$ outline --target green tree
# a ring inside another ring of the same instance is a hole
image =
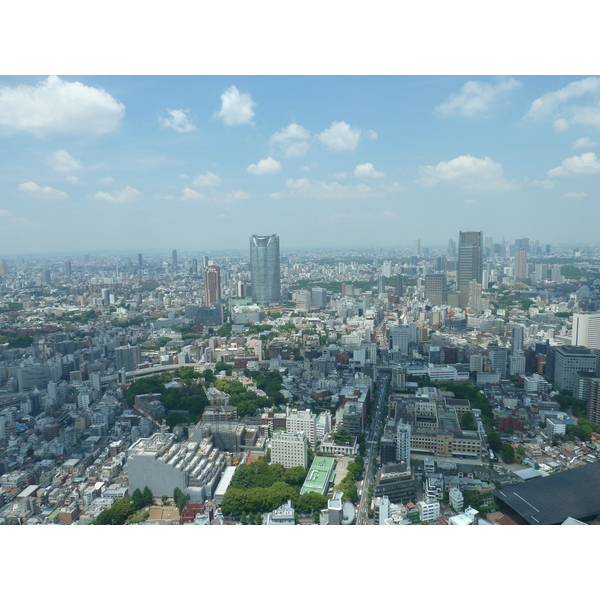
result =
[[[349,432],[345,429],[341,428],[336,431],[332,436],[333,440],[336,444],[341,445],[349,443],[353,439]]]
[[[476,431],[477,427],[474,420],[473,413],[470,411],[466,411],[461,417],[461,429],[465,430]]]
[[[145,506],[152,505],[153,503],[153,494],[149,487],[145,486],[142,492],[143,505]]]
[[[255,523],[257,525],[262,525],[263,522],[262,515],[259,511],[256,516]]]
[[[166,506],[167,505],[169,504],[169,498],[167,495],[163,495],[162,497],[161,495],[161,500],[162,504]]]
[[[132,504],[135,510],[138,510],[144,507],[144,501],[142,493],[139,489],[140,488],[136,488],[133,492],[131,498]]]
[[[503,444],[500,450],[503,456],[506,461],[513,462],[515,459],[515,455],[514,448],[509,444]]]
[[[233,370],[233,365],[225,363],[224,361],[220,361],[215,364],[215,371],[218,372],[225,371],[227,376],[230,376]]]

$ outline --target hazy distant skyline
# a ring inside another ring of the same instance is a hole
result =
[[[0,77],[0,255],[54,252],[141,251],[145,248],[243,250],[250,235],[279,234],[282,249],[342,247],[409,247],[419,237],[423,246],[444,246],[449,238],[457,240],[459,230],[481,230],[496,242],[524,237],[559,244],[598,243],[600,160],[596,154],[600,135],[600,77],[546,76],[485,77],[445,76],[103,76]]]

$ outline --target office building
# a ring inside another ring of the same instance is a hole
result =
[[[401,421],[397,426],[396,431],[397,435],[396,440],[396,461],[410,464],[411,429],[410,424],[405,424]]]
[[[417,498],[416,482],[412,471],[409,464],[403,463],[390,463],[383,464],[379,470],[374,482],[374,497],[380,497],[387,496],[391,502],[405,504],[409,502],[416,502]]]
[[[278,304],[281,299],[280,268],[280,260],[279,237],[274,234],[269,236],[261,236],[253,235],[250,239],[250,259],[252,290],[252,299],[260,305]]]
[[[449,239],[447,252],[447,256],[450,258],[456,258],[457,252],[457,248],[456,243],[453,239]]]
[[[194,258],[191,262],[190,273],[195,274],[199,273],[198,272],[198,260]]]
[[[403,293],[403,277],[401,274],[397,274],[395,280],[395,294],[398,298],[402,297]]]
[[[584,346],[588,348],[600,350],[600,312],[592,313],[577,313],[573,315],[572,340],[572,345],[577,346]]]
[[[125,467],[128,476],[130,495],[136,488],[142,490],[148,485],[155,498],[164,495],[171,497],[176,486],[196,502],[203,502],[207,499],[212,499],[226,465],[225,456],[209,440],[191,441],[176,443],[174,434],[156,433],[150,437],[138,439],[127,451],[127,461]]]
[[[526,361],[524,353],[522,351],[518,351],[512,353],[509,359],[509,363],[510,367],[509,372],[510,376],[515,376],[524,374],[526,371]]]
[[[575,381],[574,377],[576,373],[581,372],[596,373],[597,367],[597,358],[596,353],[588,348],[581,346],[568,345],[556,347],[554,354],[554,383],[556,388],[560,391],[567,390],[565,391],[574,392]]]
[[[447,303],[447,283],[446,274],[441,273],[437,274],[429,274],[425,275],[425,295],[429,302],[434,306],[439,306]]]
[[[312,449],[316,449],[316,444],[317,440],[316,433],[316,416],[310,409],[300,410],[288,406],[286,409],[286,431],[292,433],[304,432]]]
[[[306,435],[303,431],[294,433],[277,431],[273,434],[271,446],[271,463],[276,463],[281,464],[286,468],[301,466],[306,469],[308,466],[308,439]]]
[[[459,304],[462,309],[468,307],[469,293],[469,284],[473,279],[478,283],[482,283],[483,258],[482,237],[482,232],[464,232],[460,231],[459,235],[457,280],[459,295]]]
[[[6,260],[4,259],[0,259],[0,276],[3,277],[7,275],[7,271]]]
[[[216,266],[208,266],[205,272],[205,306],[210,307],[216,302],[221,300],[221,278],[220,267]]]
[[[290,499],[286,503],[267,514],[265,525],[295,525],[295,510]]]
[[[316,456],[311,465],[301,489],[300,494],[312,492],[318,493],[324,496],[328,494],[330,488],[333,484],[335,479],[335,459],[332,457]]]
[[[137,264],[138,268],[142,268],[143,264],[143,258],[141,253],[138,253],[137,258]]]
[[[590,378],[588,387],[589,391],[587,394],[587,408],[586,415],[587,419],[595,423],[600,424],[600,377],[593,377],[595,378]]]
[[[508,360],[508,350],[506,347],[492,346],[490,344],[489,356],[492,366],[492,370],[499,373],[501,377],[507,377]]]
[[[64,275],[67,276],[71,276],[72,272],[72,265],[70,261],[65,261],[64,264]]]
[[[523,248],[517,248],[515,251],[515,262],[514,275],[516,279],[524,280],[528,277],[527,258],[527,250]]]
[[[312,307],[320,309],[327,307],[327,290],[324,288],[317,287],[311,289],[311,301]]]
[[[172,253],[172,260],[171,265],[173,270],[175,271],[178,269],[178,265],[177,250],[173,250]]]

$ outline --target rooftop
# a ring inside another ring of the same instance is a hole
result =
[[[335,459],[332,457],[316,456],[310,467],[306,478],[300,492],[302,494],[310,492],[316,492],[320,494],[325,495],[328,489],[329,484],[335,472]]]
[[[493,493],[500,500],[505,503],[518,513],[530,524],[559,524],[569,517],[577,519],[582,519],[600,514],[600,462],[588,464],[545,477],[525,482],[503,490],[497,490]]]

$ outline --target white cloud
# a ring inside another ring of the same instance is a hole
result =
[[[224,205],[228,205],[238,201],[242,201],[250,199],[252,197],[247,193],[240,190],[236,190],[225,194],[216,194],[211,196],[210,200],[214,203]],[[228,210],[227,208],[224,210]]]
[[[196,201],[205,199],[205,195],[200,192],[187,187],[182,190],[182,194],[179,200],[186,201]]]
[[[479,203],[476,200],[472,199],[465,199],[464,202],[465,204],[474,205]]]
[[[73,175],[68,175],[70,176],[66,176],[66,181],[72,184],[76,184],[80,183],[80,181],[78,177]]]
[[[572,125],[590,125],[600,129],[600,77],[589,77],[571,83],[561,89],[545,94],[533,101],[524,119],[547,120],[552,120],[556,131],[564,131]]]
[[[381,178],[386,176],[383,172],[379,172],[375,170],[373,164],[369,163],[366,163],[361,165],[357,165],[354,170],[354,176],[362,178]]]
[[[193,185],[200,187],[211,187],[219,185],[221,181],[221,178],[215,174],[207,170],[204,174],[199,175],[192,181]]]
[[[337,151],[355,150],[357,146],[361,136],[360,130],[353,128],[343,121],[341,122],[333,122],[331,126],[318,135],[319,140],[328,147]]]
[[[348,176],[349,175],[345,172],[336,172],[328,175],[329,178],[332,179],[346,179]]]
[[[0,217],[7,217],[11,216],[12,213],[4,209],[0,209]]]
[[[125,112],[125,106],[117,101],[103,89],[87,86],[79,82],[70,82],[53,75],[36,85],[0,86],[0,130],[14,130],[28,132],[40,138],[51,134],[67,135],[90,134],[102,134],[110,132],[117,128]]]
[[[60,200],[65,199],[68,197],[66,193],[48,186],[40,186],[33,182],[24,182],[17,187],[19,191],[37,196],[45,199],[54,200]]]
[[[166,109],[170,117],[160,117],[159,121],[164,128],[171,128],[179,132],[189,132],[198,129],[195,125],[191,124],[188,120],[187,113],[190,111],[186,109]]]
[[[238,190],[239,191],[234,191],[226,196],[232,200],[245,200],[250,199],[250,195],[248,193]]]
[[[304,155],[309,149],[309,140],[311,136],[310,132],[300,125],[293,123],[280,131],[272,135],[269,142],[275,149],[283,154],[287,158],[299,157]]]
[[[549,180],[535,180],[531,182],[531,185],[545,189],[550,189],[554,187],[555,187],[556,183],[555,181]]]
[[[100,180],[100,183],[105,184],[110,184],[114,183],[114,178],[110,177],[105,177]]]
[[[303,198],[320,201],[331,200],[368,200],[387,197],[405,190],[399,183],[383,184],[372,186],[361,183],[346,185],[336,182],[329,182],[304,178],[296,179],[288,178],[285,182],[285,189],[270,195],[273,199],[296,198]]]
[[[48,163],[51,167],[53,169],[58,172],[69,172],[81,169],[82,167],[81,162],[73,157],[67,152],[63,150],[58,150],[50,155],[48,159]]]
[[[584,198],[588,197],[588,194],[584,192],[568,192],[570,193],[566,193],[561,196],[564,199],[575,199]]]
[[[212,116],[220,118],[228,125],[252,124],[252,118],[255,114],[252,109],[256,104],[248,93],[240,93],[235,86],[232,86],[224,91],[221,97],[222,103],[221,110]]]
[[[281,167],[281,163],[280,163],[269,156],[268,158],[260,160],[257,164],[252,164],[248,166],[247,171],[253,174],[258,175],[270,175],[275,174],[280,171]]]
[[[127,185],[126,187],[111,194],[103,191],[100,191],[90,197],[93,199],[104,201],[114,204],[118,204],[132,202],[138,200],[143,195],[139,191]]]
[[[558,176],[593,174],[600,173],[600,162],[592,151],[581,155],[568,158],[563,161],[560,166],[548,171],[548,175],[553,177]]]
[[[435,107],[435,111],[442,116],[445,117],[457,114],[464,117],[474,117],[487,114],[497,102],[500,99],[521,86],[520,82],[514,78],[502,79],[495,85],[479,81],[468,81],[461,87],[460,92],[451,94],[443,103]]]
[[[369,138],[367,139],[372,139],[374,140],[378,138],[378,133],[373,130],[367,130],[365,133],[365,137]]]
[[[420,173],[417,182],[426,187],[432,186],[442,182],[452,183],[464,188],[479,191],[502,191],[514,189],[516,184],[505,179],[502,165],[494,161],[489,157],[481,159],[468,155],[463,155],[446,162],[440,162],[434,166],[420,166]]]
[[[578,138],[574,143],[573,146],[574,149],[587,148],[597,147],[598,145],[599,144],[593,141],[588,137]]]

